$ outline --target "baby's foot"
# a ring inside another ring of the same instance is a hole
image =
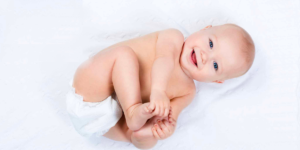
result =
[[[148,108],[150,104],[149,102],[147,103],[145,103],[140,106],[142,116],[140,117],[148,119],[154,116],[150,110]]]
[[[146,122],[146,121],[154,116],[154,114],[148,110],[148,105],[149,107],[150,103],[144,103],[140,105],[134,110],[132,118],[133,119],[127,120],[127,122],[129,129],[134,131],[140,129]]]
[[[151,119],[154,124],[158,122],[160,120],[165,120],[170,122],[170,121],[172,117],[172,108],[171,106],[169,112],[168,117],[164,117],[156,116],[152,118]]]

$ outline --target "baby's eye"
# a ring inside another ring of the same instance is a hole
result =
[[[213,64],[214,66],[214,68],[217,72],[218,68],[218,65],[215,61]]]
[[[210,48],[213,48],[213,43],[210,39],[209,42]]]

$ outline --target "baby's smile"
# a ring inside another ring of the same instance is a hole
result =
[[[191,54],[191,58],[192,62],[197,66],[195,67],[198,67],[197,62],[195,51],[193,50]]]
[[[209,27],[204,30],[196,32],[187,38],[184,44],[182,56],[189,59],[183,59],[181,63],[183,70],[190,78],[202,82],[210,82],[218,80],[223,80],[239,76],[243,74],[248,70],[252,63],[254,53],[250,52],[247,56],[244,51],[254,51],[251,45],[252,41],[250,36],[246,35],[247,33],[240,28],[233,25],[221,25],[223,26]],[[251,60],[246,63],[245,59],[246,60]],[[248,39],[243,37],[248,36]]]

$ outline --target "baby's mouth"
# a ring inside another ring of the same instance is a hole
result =
[[[191,55],[191,58],[194,64],[197,66],[197,62],[196,57],[194,49]]]

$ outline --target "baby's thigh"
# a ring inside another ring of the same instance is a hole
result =
[[[119,48],[112,48],[110,49],[102,50],[94,56],[82,63],[77,69],[74,76],[73,87],[75,88],[75,92],[80,95],[83,96],[83,101],[90,102],[101,102],[101,101],[106,99],[106,98],[114,93],[114,90],[112,80],[112,69],[116,58],[115,54],[116,54]]]

